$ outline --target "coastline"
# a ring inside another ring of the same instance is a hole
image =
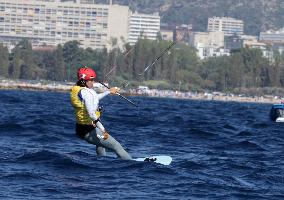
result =
[[[150,89],[146,91],[142,91],[135,89],[124,90],[122,89],[120,93],[127,96],[143,96],[163,98],[189,99],[196,100],[227,101],[242,102],[261,103],[265,103],[272,104],[281,102],[280,98],[276,96],[266,95],[258,97],[250,97],[242,95],[228,94],[218,92],[208,93],[186,92],[175,91],[169,90],[164,90]],[[14,80],[2,79],[0,82],[0,89],[10,89],[29,90],[42,91],[65,92],[69,92],[74,83],[70,82],[66,82],[40,81],[34,81]],[[102,86],[101,87],[97,87],[93,88],[98,92],[102,92],[106,89]]]

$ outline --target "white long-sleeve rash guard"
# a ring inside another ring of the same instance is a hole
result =
[[[93,121],[97,120],[96,112],[98,108],[99,104],[99,100],[100,100],[109,94],[111,93],[108,91],[107,91],[103,93],[98,94],[92,89],[88,88],[84,88],[79,92],[81,92],[81,96],[83,100],[83,102],[85,106],[90,117]]]

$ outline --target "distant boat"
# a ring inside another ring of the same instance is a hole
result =
[[[284,104],[274,104],[271,109],[270,112],[270,117],[272,121],[279,122],[284,122]]]

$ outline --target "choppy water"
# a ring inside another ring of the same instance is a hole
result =
[[[0,153],[0,199],[157,199],[284,199],[284,124],[270,122],[268,116],[271,105],[267,104],[182,100],[155,98],[132,97],[131,99],[141,105],[138,109],[133,107],[117,97],[106,97],[103,101],[105,111],[102,120],[109,131],[127,150],[134,157],[139,157],[147,155],[170,155],[173,159],[172,165],[166,166],[156,164],[115,159],[112,153],[104,158],[96,156],[95,147],[77,138],[74,133],[73,111],[69,103],[69,94],[63,93],[0,90]]]

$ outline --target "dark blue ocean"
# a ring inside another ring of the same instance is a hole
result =
[[[174,161],[168,166],[153,163],[118,160],[111,151],[107,157],[97,157],[94,146],[78,138],[74,132],[74,124],[73,111],[69,103],[69,94],[65,93],[10,90],[0,90],[0,167],[0,199],[88,199],[92,200],[97,199],[193,199],[284,199],[284,124],[271,122],[268,117],[271,104],[184,100],[162,98],[128,97],[139,105],[139,109],[134,107],[119,97],[108,96],[101,101],[105,109],[102,120],[109,133],[119,141],[133,157],[142,157],[150,155],[170,155]]]

